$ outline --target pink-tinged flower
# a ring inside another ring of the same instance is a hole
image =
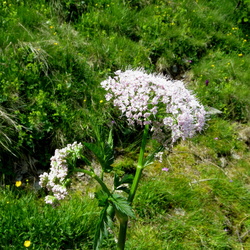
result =
[[[66,148],[60,149],[56,149],[55,152],[54,156],[51,157],[51,165],[50,172],[48,173],[43,173],[40,177],[39,185],[42,187],[46,188],[54,195],[49,195],[45,197],[45,202],[48,204],[54,204],[56,201],[64,199],[67,195],[68,193],[66,187],[66,183],[67,183],[69,179],[67,178],[68,174],[68,165],[67,161],[72,157],[76,158],[80,158],[81,151],[83,147],[83,146],[80,142],[78,145],[75,141],[73,144],[68,144]]]
[[[218,140],[218,137],[215,137],[214,140]]]
[[[165,171],[168,172],[169,170],[169,169],[165,167],[161,169],[163,170],[161,171]]]
[[[178,80],[173,80],[160,74],[147,74],[143,69],[135,69],[137,70],[116,71],[113,78],[110,77],[101,83],[101,86],[107,91],[106,98],[107,101],[113,101],[114,106],[118,107],[122,113],[122,115],[126,117],[130,125],[136,124],[141,125],[150,124],[153,134],[153,138],[158,140],[166,146],[170,145],[168,140],[167,142],[165,137],[171,134],[171,145],[180,138],[184,139],[191,137],[197,132],[201,131],[205,123],[205,117],[206,113],[204,107],[200,104],[192,93],[186,89],[184,83]]]

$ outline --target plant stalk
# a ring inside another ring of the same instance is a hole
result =
[[[124,216],[122,220],[119,220],[120,224],[118,240],[117,247],[118,250],[124,250],[125,248],[126,236],[128,221],[128,216]]]
[[[139,182],[144,166],[144,155],[147,142],[148,135],[149,129],[149,125],[145,125],[144,129],[143,134],[140,151],[138,162],[135,175],[130,191],[128,199],[129,203],[132,204],[134,197],[138,187]]]
[[[140,151],[138,162],[135,175],[130,191],[128,199],[128,201],[131,205],[132,203],[136,193],[141,176],[144,166],[144,155],[147,142],[148,135],[149,129],[149,125],[145,125],[144,129],[143,134]],[[122,219],[119,219],[120,223],[119,235],[118,240],[117,249],[120,250],[124,250],[125,246],[127,229],[128,223],[128,218],[126,215],[126,219],[124,216]]]

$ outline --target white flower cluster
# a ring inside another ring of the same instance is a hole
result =
[[[205,123],[205,112],[204,108],[191,93],[190,91],[186,89],[183,82],[179,80],[173,80],[160,74],[147,74],[144,70],[136,69],[137,70],[116,71],[114,77],[101,82],[101,86],[107,91],[106,98],[107,101],[113,100],[114,106],[117,106],[127,118],[130,125],[136,124],[143,125],[150,124],[153,132],[153,137],[164,144],[164,136],[166,137],[164,131],[171,131],[171,142],[173,143],[180,138],[184,139],[193,136],[197,131],[201,131]]]
[[[49,204],[53,204],[55,201],[64,199],[68,193],[67,190],[66,186],[69,179],[67,178],[68,172],[68,161],[70,157],[80,158],[80,151],[82,150],[83,146],[80,142],[78,145],[75,141],[73,144],[68,144],[66,148],[60,149],[56,149],[55,151],[55,155],[51,157],[51,164],[50,172],[48,173],[43,173],[40,177],[39,185],[48,189],[51,193],[52,191],[53,195],[49,195],[45,197],[45,202]]]

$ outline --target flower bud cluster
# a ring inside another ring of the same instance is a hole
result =
[[[68,175],[68,161],[70,161],[72,157],[76,158],[80,158],[80,151],[82,150],[83,146],[80,142],[78,145],[75,141],[73,144],[68,144],[66,148],[60,149],[56,149],[55,151],[55,155],[51,157],[51,161],[50,166],[51,166],[50,171],[49,173],[43,173],[40,177],[39,185],[48,189],[51,193],[52,191],[53,195],[49,195],[45,197],[45,202],[49,204],[53,204],[56,201],[64,199],[68,193],[67,190],[67,183],[69,182]]]
[[[205,123],[205,112],[204,108],[190,91],[186,89],[183,82],[179,80],[173,80],[160,74],[147,74],[143,69],[135,69],[137,70],[116,71],[114,77],[101,82],[101,86],[107,91],[106,98],[107,101],[113,100],[114,106],[117,106],[126,117],[130,125],[138,124],[139,125],[143,125],[150,124],[153,132],[153,138],[157,139],[164,145],[167,130],[171,135],[171,143],[173,143],[180,138],[184,139],[193,136],[197,131],[201,131]]]

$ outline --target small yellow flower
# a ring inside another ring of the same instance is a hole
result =
[[[55,27],[51,26],[48,28],[52,29]]]
[[[20,181],[16,181],[15,185],[16,187],[20,187],[22,184],[22,182]]]
[[[59,44],[55,42],[54,45],[58,45]]]
[[[215,65],[211,65],[211,67],[215,67]]]
[[[9,201],[5,202],[8,204],[9,204]]]
[[[82,100],[85,102],[86,102],[86,99]]]
[[[54,32],[53,35],[56,35],[57,33],[58,32]]]
[[[244,55],[241,53],[237,55],[240,57],[242,57]]]
[[[100,100],[100,103],[103,103],[103,100]]]
[[[228,62],[227,65],[230,65],[232,63]]]
[[[246,38],[245,40],[244,38],[243,42],[247,42]]]
[[[24,242],[24,246],[27,247],[29,247],[31,244],[32,243],[28,240]]]

